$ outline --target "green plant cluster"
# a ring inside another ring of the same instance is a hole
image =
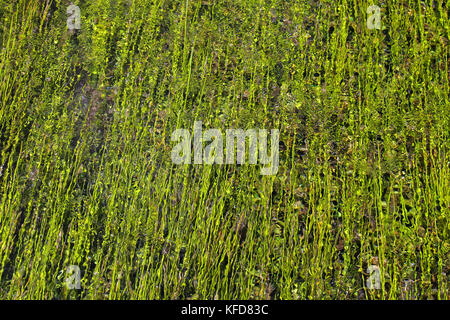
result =
[[[449,299],[450,256],[449,227],[450,198],[449,107],[449,21],[447,1],[370,1],[198,0],[74,0],[81,10],[81,30],[68,30],[66,8],[72,3],[65,0],[0,0],[0,299]],[[199,119],[205,128],[280,129],[280,167],[276,176],[261,176],[259,165],[174,165],[171,160],[171,133],[178,128],[190,128]],[[81,267],[81,290],[69,290],[64,282],[69,264]],[[381,8],[381,29],[367,29],[367,8],[374,3]],[[381,289],[367,288],[368,268],[373,264],[380,268]]]

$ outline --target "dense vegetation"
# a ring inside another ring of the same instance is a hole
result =
[[[197,0],[106,0],[72,1],[81,8],[81,30],[67,30],[67,0],[0,0],[0,299],[448,299],[450,270],[449,213],[449,32],[448,1],[368,1]],[[280,129],[280,168],[275,176],[260,175],[260,165],[174,165],[171,160],[171,133],[178,128],[192,129],[194,121],[201,120],[204,128]],[[69,290],[64,282],[69,264],[81,268],[81,290]],[[373,4],[380,6],[382,29],[367,29],[367,7]],[[381,289],[367,288],[368,266],[380,266]]]

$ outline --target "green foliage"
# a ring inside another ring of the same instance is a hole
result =
[[[74,1],[81,8],[81,30],[67,30],[66,0],[0,1],[0,299],[449,299],[450,254],[449,231],[449,145],[448,10],[440,1],[389,1],[382,4],[382,30],[368,30],[366,8],[373,3],[343,0],[337,1],[180,1],[112,0]],[[205,128],[280,128],[280,168],[276,176],[261,176],[259,165],[174,165],[170,160],[172,130],[179,128],[192,128],[194,120],[201,120]],[[78,265],[82,271],[81,290],[68,290],[64,283],[68,265]],[[380,267],[382,288],[375,291],[367,287],[367,266],[376,264]]]

